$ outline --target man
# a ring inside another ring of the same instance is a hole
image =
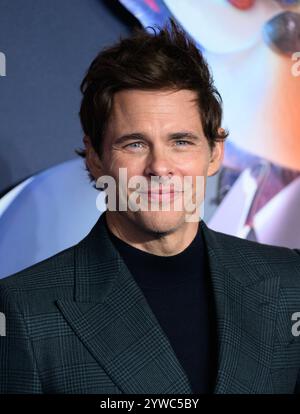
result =
[[[115,195],[117,208],[107,208],[89,234],[77,244],[39,263],[0,281],[0,310],[6,317],[6,335],[0,338],[0,389],[2,393],[89,393],[106,394],[277,393],[299,393],[300,343],[298,324],[300,308],[300,259],[297,250],[257,244],[210,230],[199,215],[207,178],[217,172],[221,165],[227,133],[221,126],[222,112],[220,96],[215,88],[205,60],[194,44],[172,21],[171,28],[166,27],[154,35],[140,32],[101,52],[92,63],[81,85],[83,96],[80,112],[85,148],[77,152],[84,157],[90,178],[103,186],[112,180],[121,191],[114,191],[106,187],[108,205],[113,206],[110,198]],[[141,206],[157,204],[159,208],[133,208],[136,192]],[[131,178],[140,178],[136,190],[128,184]],[[122,181],[120,173],[126,171],[126,180]],[[187,177],[191,177],[190,185],[184,186]],[[178,200],[182,201],[181,208],[176,209]]]

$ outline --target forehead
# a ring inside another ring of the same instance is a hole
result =
[[[150,125],[172,123],[172,126],[183,123],[193,125],[197,128],[201,125],[200,115],[198,105],[196,101],[197,95],[195,91],[185,90],[174,91],[170,90],[144,91],[146,90],[123,90],[114,95],[113,103],[109,125],[114,128],[135,127],[139,125],[152,124]]]

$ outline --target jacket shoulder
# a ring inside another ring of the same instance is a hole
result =
[[[254,281],[258,282],[275,277],[279,277],[281,288],[295,288],[300,289],[300,249],[286,247],[267,244],[249,240],[219,232],[213,230],[214,238],[213,248],[217,250],[218,258],[226,268],[232,270],[232,274],[237,275],[238,279],[248,284]]]
[[[286,259],[296,261],[300,261],[300,249],[274,245],[262,243],[255,241],[244,239],[236,236],[230,235],[216,231],[213,232],[217,235],[218,240],[221,241],[221,245],[225,246],[226,250],[228,250],[243,253],[243,254],[252,253],[252,255],[257,255],[258,260],[260,258],[265,261],[280,260],[285,260]]]
[[[0,279],[0,288],[27,289],[38,289],[45,286],[45,284],[58,284],[65,283],[69,278],[73,278],[74,268],[74,254],[76,245],[74,245],[57,253],[37,263],[4,278]]]

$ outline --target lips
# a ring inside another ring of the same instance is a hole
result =
[[[163,195],[168,194],[166,195],[171,194],[169,195],[180,193],[183,191],[166,190],[153,191],[149,190],[149,191],[142,192],[142,191],[139,193],[144,194],[148,194],[149,196],[152,195]]]
[[[165,194],[173,194],[176,192],[174,191],[165,191],[167,190],[163,191],[165,190],[153,191],[149,190],[148,193],[149,195],[154,194],[158,195]]]
[[[178,197],[181,192],[182,194],[182,191],[166,191],[163,190],[159,191],[150,191],[142,193],[141,193],[144,198],[144,196],[148,197],[149,200],[172,200]]]
[[[147,194],[170,194],[175,193],[182,192],[182,190],[177,190],[173,188],[173,189],[168,188],[166,189],[162,188],[156,189],[151,189],[151,188],[147,191],[140,191],[140,193]]]
[[[166,187],[168,188],[164,188],[161,186],[154,187],[150,185],[149,186],[149,187],[144,189],[144,192],[142,189],[138,192],[143,196],[147,196],[150,198],[156,198],[154,199],[162,198],[166,198],[170,197],[172,198],[176,196],[180,193],[184,193],[183,192],[181,187],[180,190],[175,189],[174,184],[173,185]]]

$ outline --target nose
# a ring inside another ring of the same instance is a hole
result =
[[[285,11],[276,15],[266,23],[263,28],[263,37],[265,41],[270,47],[274,49],[278,52],[286,55],[290,55],[300,50],[300,14],[290,11]]]
[[[158,149],[153,149],[149,154],[145,170],[145,174],[148,176],[156,176],[170,178],[174,175],[174,169],[172,165],[168,155],[162,150],[164,149],[160,149],[156,148]]]

